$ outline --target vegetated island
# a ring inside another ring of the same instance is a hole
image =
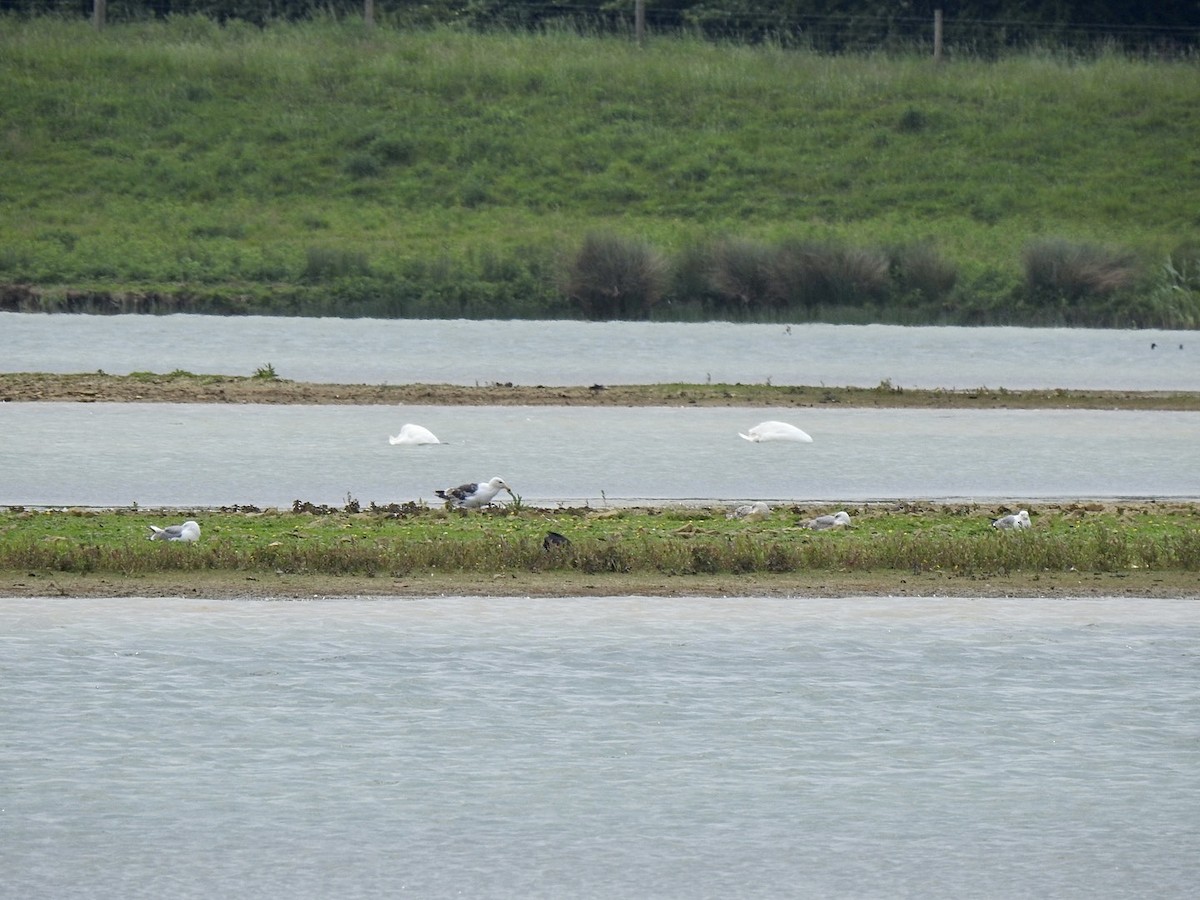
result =
[[[0,597],[109,596],[301,599],[340,596],[757,596],[794,597],[916,596],[1053,598],[1103,596],[1200,599],[1200,503],[1190,500],[1029,503],[1032,528],[1005,532],[992,527],[993,518],[1016,509],[1005,503],[876,502],[845,505],[851,525],[823,532],[805,527],[809,519],[840,507],[825,504],[779,505],[759,520],[728,518],[725,507],[603,508],[538,508],[515,501],[505,506],[465,513],[414,503],[331,508],[297,500],[290,510],[237,507],[201,510],[0,509]],[[149,526],[175,523],[192,517],[204,531],[197,543],[151,542]]]
[[[0,373],[0,402],[122,402],[343,405],[564,406],[604,406],[813,407],[832,404],[848,407],[977,409],[1104,409],[1200,411],[1200,392],[1176,391],[1008,390],[1002,387],[958,390],[900,388],[886,381],[873,388],[750,384],[676,384],[563,386],[523,385],[501,382],[472,386],[444,384],[336,384],[303,382],[260,376],[200,375],[189,373],[111,375],[99,374]]]

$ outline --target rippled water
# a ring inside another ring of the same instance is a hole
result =
[[[486,384],[497,382],[555,385],[673,383],[759,383],[873,387],[886,380],[899,387],[946,388],[1200,390],[1200,341],[1195,332],[1062,329],[868,326],[546,322],[386,320],[192,316],[91,316],[0,313],[0,371],[127,373],[137,371],[249,375],[270,363],[282,378],[301,381],[381,384],[419,383]]]
[[[1200,607],[1189,601],[881,599],[818,600],[590,598],[539,600],[447,598],[408,601],[0,600],[0,721],[4,722],[0,852],[5,896],[18,897],[619,897],[1192,897],[1200,874]]]
[[[595,505],[658,501],[829,500],[996,498],[1200,497],[1200,413],[1005,410],[977,411],[834,409],[491,408],[32,403],[0,405],[0,505],[198,507],[240,504],[289,507],[295,499],[340,506],[351,496],[363,503],[439,502],[434,489],[501,475],[531,505]],[[749,443],[737,434],[770,417],[793,422],[813,436],[813,443]],[[387,442],[407,420],[423,424],[449,444],[403,448]]]

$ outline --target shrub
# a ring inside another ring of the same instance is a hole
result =
[[[882,253],[871,249],[848,247],[839,244],[810,242],[785,242],[778,250],[772,272],[772,292],[785,305],[811,308],[821,306],[858,306],[885,299],[889,291],[889,258]]]
[[[957,267],[940,255],[930,243],[924,242],[896,248],[891,254],[890,267],[891,276],[901,296],[913,297],[925,302],[934,303],[941,302],[953,291],[958,279]]]
[[[1031,298],[1059,300],[1074,304],[1085,298],[1106,297],[1133,285],[1137,274],[1136,259],[1127,251],[1074,242],[1059,238],[1050,238],[1037,241],[1027,246],[1023,254],[1026,288]]]
[[[719,306],[728,311],[744,314],[771,305],[774,298],[772,275],[776,253],[773,249],[749,240],[727,238],[719,241],[711,248],[708,269],[709,283]]]
[[[592,233],[587,235],[570,264],[566,277],[565,292],[580,308],[587,317],[596,320],[644,318],[661,298],[666,284],[667,268],[662,256],[645,241],[621,237],[610,233]]]

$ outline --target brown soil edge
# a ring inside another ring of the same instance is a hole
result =
[[[121,597],[194,598],[221,600],[304,600],[334,598],[391,598],[404,599],[476,596],[490,597],[575,598],[623,596],[674,597],[759,597],[790,598],[921,597],[1053,599],[1115,597],[1200,601],[1200,573],[1131,571],[1112,573],[1067,572],[989,576],[963,576],[940,573],[798,573],[744,576],[665,576],[591,575],[557,572],[459,576],[419,574],[403,577],[359,577],[280,575],[238,572],[210,572],[122,577],[104,574],[0,572],[0,598],[33,597],[80,597],[100,599]]]
[[[752,385],[646,385],[530,386],[496,383],[473,387],[443,384],[369,385],[296,382],[275,378],[180,374],[152,375],[0,373],[0,402],[122,402],[338,405],[553,406],[637,407],[646,406],[765,407],[804,407],[829,406],[883,408],[1011,409],[1098,409],[1200,411],[1200,392],[1079,391],[1062,389],[1029,391],[983,388],[967,390],[927,390],[899,389],[885,383],[876,388]]]

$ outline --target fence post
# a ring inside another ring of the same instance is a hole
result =
[[[940,63],[942,59],[943,25],[943,11],[939,8],[934,11],[934,42],[933,57],[935,63]]]
[[[364,21],[367,27],[371,27],[375,25],[374,14],[374,0],[364,0]]]
[[[645,32],[645,0],[635,0],[635,32],[636,42],[639,47],[643,45]]]
[[[106,11],[106,0],[93,0],[93,25],[96,30],[101,30],[105,27]]]

